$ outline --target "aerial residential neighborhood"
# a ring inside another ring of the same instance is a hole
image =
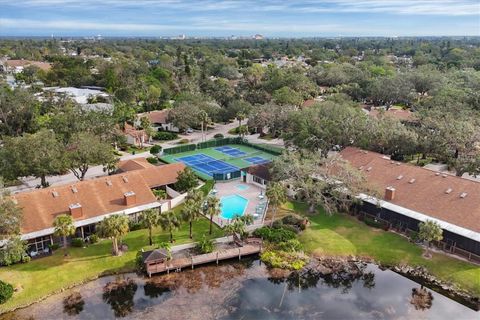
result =
[[[473,0],[445,1],[343,1],[329,0],[307,1],[186,1],[58,1],[0,1],[0,280],[0,320],[103,319],[346,319],[479,319],[480,303],[480,2]]]

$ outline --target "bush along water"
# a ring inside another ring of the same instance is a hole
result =
[[[261,260],[270,267],[292,270],[300,270],[309,262],[309,258],[303,253],[301,244],[296,237],[301,228],[296,225],[299,222],[293,218],[285,219],[282,223],[276,224],[272,227],[263,227],[254,231],[254,235],[262,238],[265,242],[265,249],[260,256]]]

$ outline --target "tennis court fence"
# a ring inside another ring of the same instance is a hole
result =
[[[239,170],[237,171],[236,171],[225,173],[213,173],[213,179],[216,181],[225,181],[235,179],[237,179],[241,177],[241,171]]]
[[[278,147],[263,145],[251,144],[245,139],[240,137],[236,137],[232,138],[228,136],[227,138],[215,139],[210,140],[196,144],[190,144],[167,148],[163,150],[164,155],[169,155],[202,149],[234,144],[244,145],[255,149],[275,155],[279,155],[282,153],[282,149]]]

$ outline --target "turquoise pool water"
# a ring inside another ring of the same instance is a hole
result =
[[[232,219],[237,216],[243,216],[248,203],[247,199],[241,196],[237,195],[231,195],[229,196],[225,196],[220,199],[221,207],[221,217],[225,219]]]
[[[237,187],[236,188],[242,191],[249,189],[249,186],[247,185],[239,184],[235,186]]]

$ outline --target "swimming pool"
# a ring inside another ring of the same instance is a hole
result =
[[[221,217],[225,219],[232,219],[237,216],[243,216],[248,203],[247,199],[241,196],[234,194],[236,195],[232,195],[221,197],[220,201],[221,205]]]

